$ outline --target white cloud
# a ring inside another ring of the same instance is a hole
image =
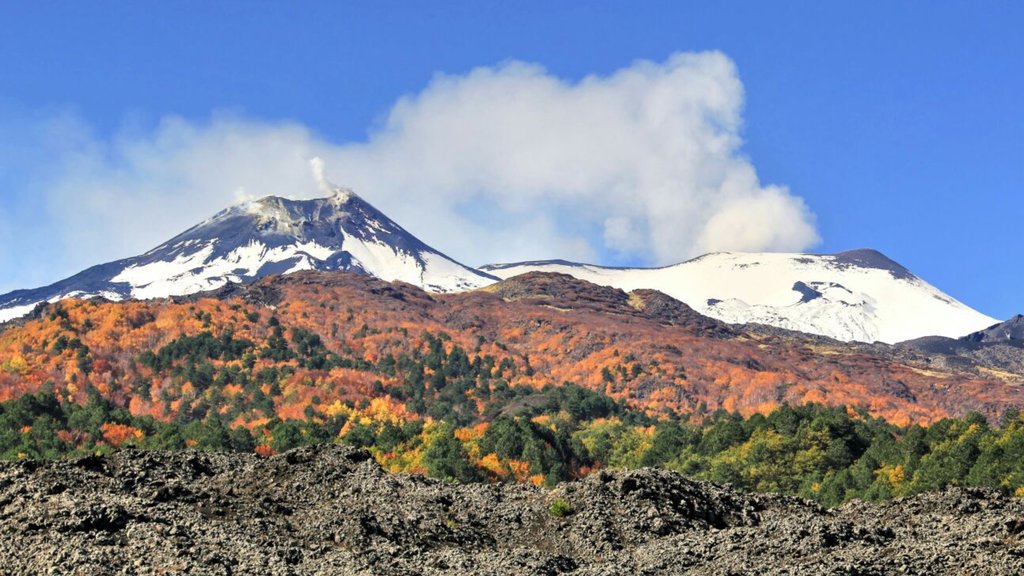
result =
[[[64,158],[60,175],[47,190],[50,212],[59,224],[66,248],[87,264],[143,252],[233,203],[270,194],[316,196],[319,192],[308,163],[316,146],[326,146],[300,125],[251,122],[230,117],[216,117],[206,125],[195,125],[176,118],[165,119],[152,134],[119,137],[109,142],[94,140]]]
[[[743,90],[733,63],[721,53],[678,54],[661,63],[641,61],[607,76],[591,76],[572,82],[555,77],[537,65],[515,62],[474,70],[464,75],[438,75],[421,92],[399,99],[365,142],[334,144],[296,123],[258,121],[221,114],[202,124],[168,117],[153,132],[125,134],[108,141],[89,136],[77,125],[64,126],[74,144],[64,146],[45,191],[62,244],[79,267],[142,252],[236,201],[271,194],[305,198],[323,195],[314,171],[355,190],[426,242],[469,264],[553,257],[590,260],[623,259],[645,264],[666,264],[715,250],[802,250],[818,242],[812,215],[802,201],[782,186],[762,186],[750,161],[742,155],[740,134]]]
[[[801,200],[780,187],[762,187],[750,162],[739,153],[743,90],[732,61],[720,53],[677,54],[663,63],[640,62],[606,77],[591,76],[573,84],[556,78],[537,66],[514,62],[494,68],[479,68],[464,76],[438,76],[423,92],[399,100],[383,125],[367,142],[346,146],[328,162],[328,172],[359,190],[374,190],[374,197],[401,210],[394,197],[406,195],[430,199],[437,211],[450,216],[466,204],[481,202],[503,218],[498,229],[512,228],[538,211],[558,214],[562,229],[584,234],[594,252],[662,265],[714,250],[801,250],[818,241],[811,215]],[[569,236],[564,232],[533,245],[501,245],[491,241],[485,229],[442,229],[428,238],[442,238],[450,247],[470,246],[470,261],[561,256],[559,241]],[[429,230],[435,215],[418,208],[403,216],[416,230]],[[772,210],[741,209],[747,203]]]

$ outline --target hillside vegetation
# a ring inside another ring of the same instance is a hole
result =
[[[0,332],[0,454],[6,458],[47,458],[127,447],[253,451],[265,456],[309,443],[336,442],[369,449],[386,470],[420,472],[461,481],[512,481],[551,485],[601,469],[661,466],[746,489],[797,494],[831,505],[853,498],[882,499],[948,485],[986,485],[1012,493],[1023,485],[1024,425],[1014,407],[1024,400],[1019,386],[963,374],[925,371],[866,354],[841,344],[741,331],[698,315],[680,303],[653,291],[623,292],[556,275],[535,274],[503,282],[484,292],[434,297],[412,287],[349,274],[308,273],[270,279],[197,299],[117,303],[71,300],[45,307],[34,319]]]

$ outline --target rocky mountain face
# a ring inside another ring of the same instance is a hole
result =
[[[50,286],[0,295],[0,321],[21,316],[41,302],[51,302],[70,297],[114,300],[157,298],[182,295],[215,289],[230,283],[250,282],[271,274],[285,274],[302,270],[343,270],[367,274],[387,281],[400,280],[433,292],[448,292],[472,289],[492,283],[496,278],[462,265],[426,245],[350,190],[334,188],[330,197],[311,200],[292,200],[276,197],[268,197],[229,208],[142,255],[96,266]]]
[[[733,253],[713,253],[676,265],[660,268],[611,268],[556,260],[483,266],[484,271],[506,279],[530,271],[563,273],[595,283],[629,291],[642,288],[658,290],[687,304],[700,313],[733,324],[758,323],[848,341],[893,343],[930,335],[957,337],[993,325],[997,321],[966,306],[915,276],[908,270],[875,250],[856,250],[830,255]]]
[[[916,339],[901,343],[891,349],[892,355],[902,361],[944,370],[971,371],[1011,381],[1018,379],[1015,375],[1024,373],[1024,316],[1018,315],[1007,321],[956,339],[933,336]]]
[[[1024,346],[1024,315],[1019,314],[1004,322],[989,327],[983,330],[970,334],[960,339],[968,342],[989,343],[1005,343],[1020,346]]]
[[[7,574],[112,574],[183,573],[205,575],[254,574],[282,575],[305,574],[439,575],[446,574],[836,574],[1021,574],[1024,570],[1024,502],[983,489],[951,489],[877,505],[854,502],[832,510],[789,496],[744,494],[661,470],[603,471],[549,490],[520,485],[455,485],[418,476],[386,474],[364,450],[318,445],[263,459],[245,454],[122,451],[111,456],[39,463],[30,461],[0,463],[0,554]]]

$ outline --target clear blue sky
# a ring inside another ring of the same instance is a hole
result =
[[[990,315],[1004,318],[1024,310],[1024,62],[1024,2],[625,2],[40,2],[6,2],[0,5],[0,113],[9,133],[0,135],[0,203],[9,219],[35,217],[18,189],[35,176],[18,162],[34,156],[33,142],[14,142],[17,122],[71,109],[102,137],[173,114],[199,121],[222,109],[258,119],[297,121],[331,142],[359,141],[401,95],[421,91],[437,71],[454,74],[512,59],[538,63],[565,80],[613,72],[640,58],[661,61],[676,51],[720,50],[735,62],[745,90],[743,147],[763,182],[784,184],[816,213],[821,253],[868,246],[881,250],[943,290]],[[55,269],[32,273],[0,269],[0,286],[63,277],[76,270]],[[0,252],[26,252],[35,248],[4,235],[0,222]]]

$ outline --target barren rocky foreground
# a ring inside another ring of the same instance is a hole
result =
[[[521,485],[453,485],[422,477],[385,473],[366,452],[337,446],[299,449],[266,459],[241,454],[122,451],[111,456],[49,462],[0,463],[0,572],[21,574],[651,574],[1024,574],[1024,502],[987,490],[953,489],[878,505],[854,503],[830,511],[794,497],[743,494],[661,470],[598,473],[550,491]]]

